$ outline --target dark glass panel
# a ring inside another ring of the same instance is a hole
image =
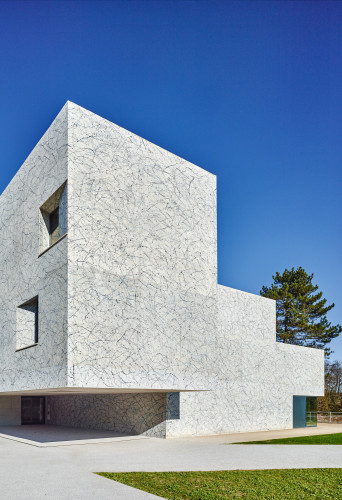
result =
[[[302,428],[306,426],[306,397],[304,396],[293,396],[293,428]]]
[[[37,397],[39,396],[27,397],[26,396],[21,398],[21,409],[22,423],[23,425],[28,424],[45,424],[45,397]]]
[[[59,238],[59,207],[57,207],[54,211],[50,213],[49,218],[49,223],[50,241],[50,245],[53,245]]]
[[[317,426],[317,398],[315,397],[307,397],[306,400],[306,426]]]

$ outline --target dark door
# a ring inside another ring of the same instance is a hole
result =
[[[304,396],[293,396],[293,428],[301,428],[306,427],[306,397]]]
[[[28,397],[21,397],[21,421],[22,425],[27,424],[45,424],[45,397],[40,397],[36,396]]]

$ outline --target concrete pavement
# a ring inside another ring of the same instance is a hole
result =
[[[293,446],[271,445],[225,445],[234,438],[225,436],[163,440],[153,438],[147,439],[118,441],[64,446],[38,447],[7,439],[0,438],[0,500],[65,500],[105,500],[109,499],[122,500],[133,500],[158,498],[95,475],[95,471],[118,472],[122,471],[221,470],[277,468],[291,468],[342,467],[342,446],[333,446],[299,445]],[[341,426],[336,429],[329,425],[330,431],[341,432]],[[250,439],[260,439],[256,433],[250,433]],[[320,427],[320,433],[328,433],[324,427]],[[240,442],[243,436],[239,434]]]

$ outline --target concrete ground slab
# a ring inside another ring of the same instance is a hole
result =
[[[342,446],[316,445],[248,445],[244,446],[231,444],[227,446],[228,436],[215,436],[194,438],[165,440],[153,438],[137,440],[118,441],[90,444],[39,448],[8,439],[0,439],[0,500],[75,500],[133,500],[158,498],[96,475],[95,472],[159,471],[220,470],[292,468],[318,468],[325,467],[342,468]],[[320,426],[321,433],[327,433],[327,429]],[[254,438],[257,433],[252,433]]]
[[[131,435],[107,431],[83,429],[50,425],[25,425],[21,426],[0,426],[0,437],[39,447],[64,446],[91,444],[107,443],[127,440],[148,439],[148,437],[140,435]]]

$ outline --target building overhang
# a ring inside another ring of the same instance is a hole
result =
[[[47,388],[12,391],[0,392],[0,396],[40,395],[40,396],[53,395],[60,395],[103,394],[116,394],[139,393],[149,393],[196,392],[207,392],[209,389],[186,389],[178,388],[180,389],[171,388],[173,389],[163,388],[159,389],[143,388],[103,388],[81,387],[62,387],[58,388]]]

